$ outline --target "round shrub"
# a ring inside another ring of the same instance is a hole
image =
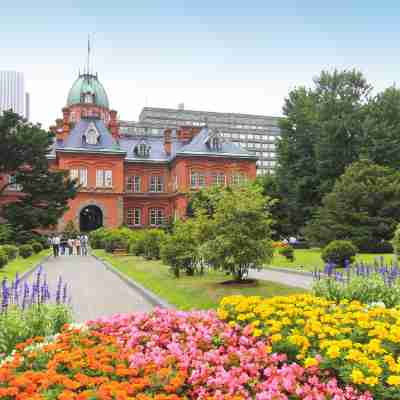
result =
[[[128,244],[128,250],[130,254],[137,256],[143,255],[144,253],[143,239],[144,235],[144,231],[137,231],[132,234]]]
[[[37,242],[32,242],[31,245],[33,250],[36,254],[41,252],[43,249],[43,247],[41,243]]]
[[[18,247],[13,245],[4,245],[0,247],[6,254],[7,256],[9,261],[14,260],[18,255]]]
[[[321,258],[327,263],[332,263],[338,267],[345,267],[347,263],[353,263],[358,250],[356,246],[350,241],[342,240],[334,240],[327,245],[322,251]]]
[[[8,260],[7,254],[1,247],[0,250],[0,269],[4,267],[7,264]]]
[[[287,246],[281,247],[279,249],[279,254],[285,257],[288,261],[293,262],[294,260],[294,250],[292,246],[288,245]]]
[[[26,258],[30,257],[33,253],[34,251],[31,245],[28,244],[20,246],[19,251],[19,253],[22,258]]]

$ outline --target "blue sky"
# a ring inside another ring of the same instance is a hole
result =
[[[395,1],[336,1],[326,5],[324,1],[244,1],[206,0],[200,1],[73,0],[60,2],[43,0],[7,2],[3,0],[0,10],[0,69],[24,71],[31,98],[32,119],[48,125],[60,116],[70,86],[85,63],[88,32],[92,35],[93,65],[106,89],[112,107],[118,110],[121,118],[135,120],[143,106],[176,107],[181,101],[189,109],[280,115],[284,98],[290,89],[300,85],[311,85],[313,77],[323,69],[344,68],[356,68],[362,71],[378,91],[400,80],[400,3]]]

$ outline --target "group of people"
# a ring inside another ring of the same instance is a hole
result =
[[[61,237],[58,235],[53,236],[49,239],[53,249],[53,256],[57,257],[61,255],[67,255],[88,256],[88,248],[89,240],[87,235],[83,234],[75,238],[71,238]]]

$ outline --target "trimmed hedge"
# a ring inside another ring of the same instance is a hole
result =
[[[31,245],[27,244],[20,246],[19,251],[20,256],[23,258],[27,258],[33,255],[34,251]]]
[[[357,247],[350,241],[342,240],[334,240],[327,245],[322,251],[321,258],[326,262],[334,263],[333,264],[338,267],[345,267],[347,263],[352,264],[358,251]]]
[[[37,242],[32,242],[31,245],[33,250],[36,254],[41,252],[43,249],[43,247],[41,243]]]
[[[9,261],[16,259],[18,255],[19,251],[17,246],[7,244],[0,247],[6,254],[8,258]]]
[[[0,269],[4,267],[7,264],[8,260],[7,254],[5,250],[1,248],[0,249]]]

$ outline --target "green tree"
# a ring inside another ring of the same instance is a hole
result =
[[[213,217],[208,219],[207,230],[209,234],[207,238],[200,246],[200,255],[204,258],[205,262],[216,269],[221,269],[231,274],[237,280],[241,280],[246,277],[250,268],[260,268],[271,259],[273,252],[271,240],[271,218],[269,212],[269,199],[262,195],[260,188],[253,185],[230,187],[221,191],[219,199],[215,206]]]
[[[337,181],[332,192],[324,197],[322,206],[317,211],[313,219],[308,225],[306,229],[307,236],[316,243],[324,245],[334,240],[350,240],[362,251],[380,251],[388,247],[387,243],[392,239],[396,226],[400,218],[400,173],[390,168],[378,165],[366,160],[362,160],[354,163],[347,168],[345,172]]]
[[[72,219],[66,225],[63,233],[66,238],[75,238],[79,235],[79,231],[76,226]]]
[[[2,210],[2,215],[16,231],[29,231],[39,228],[46,228],[55,224],[67,209],[68,200],[75,196],[77,188],[75,182],[70,180],[66,171],[50,171],[47,156],[50,151],[54,139],[53,134],[41,129],[39,125],[34,125],[25,121],[15,113],[5,112],[0,118],[0,174],[15,174],[17,182],[21,187],[22,196],[16,201],[8,204]],[[4,190],[8,187],[8,182],[0,187],[0,196],[4,195]]]
[[[196,219],[189,219],[184,222],[177,220],[174,226],[172,234],[165,236],[161,242],[160,253],[161,259],[165,264],[170,266],[176,278],[180,276],[180,271],[184,271],[187,275],[191,276],[195,274],[197,268],[200,262],[198,253],[199,245],[200,244],[197,239]]]
[[[298,231],[312,215],[315,210],[320,204],[323,196],[331,191],[335,181],[344,171],[347,166],[358,159],[362,144],[365,140],[365,132],[363,128],[366,115],[366,108],[371,88],[361,73],[354,70],[350,71],[339,71],[335,70],[331,73],[324,71],[314,80],[314,87],[310,89],[299,87],[290,92],[282,110],[286,118],[280,120],[281,136],[277,146],[278,166],[276,174],[281,195],[287,199],[288,209],[288,220],[292,227],[293,232]]]
[[[378,164],[386,166],[400,170],[400,90],[394,87],[390,87],[385,90],[374,97],[368,104],[364,126],[366,140],[363,144],[362,149],[362,153],[372,161]]]
[[[293,230],[288,220],[288,206],[286,198],[281,193],[276,177],[273,175],[266,175],[257,177],[255,184],[261,187],[263,195],[271,199],[270,203],[270,208],[269,210],[273,219],[272,228],[273,228],[272,237],[275,240],[279,240],[283,237],[287,237],[292,234]]]

